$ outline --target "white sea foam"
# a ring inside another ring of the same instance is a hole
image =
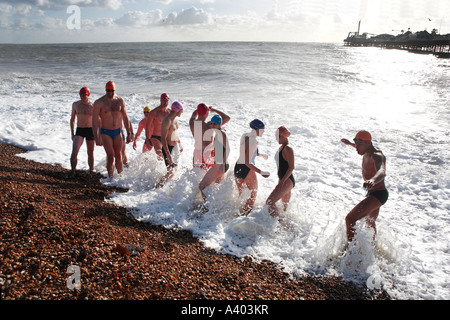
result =
[[[449,118],[448,101],[449,61],[400,51],[371,48],[345,48],[340,45],[300,44],[178,44],[105,44],[80,46],[84,59],[76,56],[77,47],[33,46],[34,51],[48,56],[48,60],[34,60],[32,53],[22,53],[20,60],[14,53],[14,47],[8,46],[3,52],[0,81],[0,141],[27,148],[30,152],[20,156],[30,159],[70,167],[71,140],[69,123],[71,103],[77,99],[78,89],[85,85],[91,88],[93,100],[103,94],[103,85],[113,77],[118,87],[118,94],[125,99],[132,124],[136,130],[144,106],[156,107],[161,92],[168,92],[173,100],[181,100],[186,108],[180,119],[180,134],[184,151],[177,154],[179,167],[173,179],[160,189],[152,188],[166,170],[153,152],[141,154],[143,138],[139,139],[137,151],[127,146],[130,164],[123,173],[103,182],[128,188],[130,192],[115,194],[107,200],[128,208],[137,219],[174,228],[189,229],[210,248],[240,256],[251,255],[255,260],[270,259],[292,274],[333,274],[375,288],[384,288],[397,299],[450,299],[450,229]],[[228,113],[232,119],[225,127],[231,144],[230,167],[223,182],[206,189],[209,211],[202,216],[194,206],[203,171],[192,168],[193,139],[187,125],[190,115],[199,102],[204,102]],[[387,158],[387,185],[390,195],[378,218],[376,243],[372,242],[373,234],[358,222],[356,241],[343,251],[346,242],[344,217],[365,195],[361,185],[361,157],[351,148],[339,143],[342,137],[351,138],[362,127],[372,132],[374,144],[382,149]],[[259,151],[269,155],[268,161],[258,158],[257,165],[272,174],[267,180],[258,175],[259,189],[255,208],[248,217],[239,216],[240,201],[232,172],[238,153],[238,141],[254,117],[266,122],[266,132],[259,140]],[[277,182],[274,156],[278,146],[274,136],[276,127],[286,125],[292,132],[290,142],[294,149],[296,164],[294,174],[296,181],[290,204],[281,221],[268,216],[265,201]],[[95,170],[105,174],[105,153],[101,147],[95,147]],[[72,48],[75,57],[64,72],[57,56]],[[78,169],[87,169],[86,148],[83,144],[78,159]],[[112,64],[100,64],[108,48],[115,48]]]

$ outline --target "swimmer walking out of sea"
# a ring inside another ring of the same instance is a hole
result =
[[[251,132],[243,134],[240,141],[240,154],[234,168],[235,181],[238,188],[240,197],[245,186],[251,191],[250,196],[241,207],[240,210],[241,214],[248,215],[254,207],[258,188],[258,183],[256,173],[260,174],[265,178],[269,177],[270,173],[261,170],[254,165],[256,156],[260,156],[267,160],[269,156],[258,153],[258,143],[256,138],[263,135],[265,127],[264,123],[258,119],[254,119],[250,124]]]
[[[220,127],[226,124],[231,118],[223,112],[211,107],[206,106],[204,103],[200,103],[194,111],[191,116],[189,123],[190,128],[194,141],[193,166],[207,170],[214,166],[214,159],[213,136],[207,137],[211,139],[206,139],[205,132],[211,128],[211,123],[206,123],[206,120],[210,112],[215,112],[222,119],[221,122]]]
[[[146,143],[151,143],[157,155],[159,160],[164,160],[164,156],[162,150],[163,146],[161,138],[161,128],[163,120],[171,113],[171,109],[169,106],[169,101],[170,99],[167,93],[163,93],[160,97],[160,105],[152,110],[150,112],[146,121],[146,126],[145,130],[146,136]]]
[[[362,163],[362,174],[364,181],[363,186],[367,191],[366,198],[354,207],[348,214],[345,219],[347,231],[347,236],[348,242],[352,241],[355,234],[354,227],[357,221],[365,217],[369,227],[373,228],[375,238],[376,230],[375,221],[378,216],[380,207],[388,200],[388,192],[386,189],[384,181],[386,173],[385,164],[386,160],[381,150],[373,146],[371,134],[365,130],[361,130],[356,135],[353,143],[346,139],[340,139],[344,144],[349,145],[355,148],[359,154],[363,156]]]
[[[179,152],[182,152],[183,150],[180,139],[178,133],[179,126],[178,119],[183,112],[183,106],[179,101],[174,101],[171,107],[171,112],[163,120],[161,126],[161,132],[162,152],[165,163],[167,170],[166,175],[162,177],[155,187],[157,188],[161,187],[169,180],[173,178],[177,165],[172,156],[173,149],[178,145],[179,147]]]
[[[230,151],[228,140],[226,133],[222,128],[223,121],[222,117],[218,115],[214,115],[208,124],[209,129],[205,134],[214,132],[214,138],[213,142],[214,148],[214,164],[206,173],[199,185],[199,189],[204,203],[206,202],[206,196],[203,191],[203,190],[214,182],[219,183],[224,179],[225,175],[229,168],[228,160],[228,156]],[[207,211],[206,207],[203,206],[202,210],[203,212]]]
[[[113,81],[109,81],[105,86],[106,94],[94,102],[93,121],[93,130],[96,143],[99,146],[103,146],[106,152],[107,162],[106,166],[107,168],[109,178],[113,178],[114,168],[114,161],[118,173],[120,174],[123,170],[122,151],[122,145],[123,141],[121,136],[122,122],[125,127],[127,132],[127,138],[126,143],[133,141],[133,130],[127,114],[124,100],[115,94],[115,85]]]
[[[292,148],[289,144],[288,138],[291,133],[286,127],[282,126],[277,129],[276,138],[281,146],[275,155],[275,159],[277,163],[279,182],[267,199],[266,203],[269,207],[269,212],[271,216],[275,217],[279,216],[275,203],[281,199],[283,206],[283,210],[286,211],[291,197],[291,191],[295,185],[295,180],[292,173],[294,169],[294,153]]]
[[[79,151],[83,143],[84,139],[86,139],[88,158],[89,171],[94,172],[94,152],[95,144],[92,126],[93,104],[89,99],[90,91],[88,87],[82,87],[79,93],[81,100],[74,102],[72,106],[72,111],[70,123],[72,136],[73,145],[71,157],[71,167],[72,169],[71,176],[74,177],[76,173],[77,159]],[[75,118],[77,118],[77,126],[75,132]]]
[[[138,127],[133,144],[133,149],[136,150],[137,144],[137,142],[143,130],[147,131],[147,124],[149,117],[150,111],[151,111],[150,107],[146,106],[143,111],[144,113],[144,118],[139,122]],[[151,141],[151,139],[146,139],[143,146],[142,151],[143,153],[149,151],[153,150],[153,145]],[[147,132],[145,135],[147,136]]]

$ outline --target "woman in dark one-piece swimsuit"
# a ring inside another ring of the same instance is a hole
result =
[[[295,185],[295,180],[292,173],[294,169],[294,153],[292,148],[289,144],[288,138],[290,135],[290,131],[282,125],[277,130],[276,136],[281,147],[276,154],[275,158],[277,162],[279,182],[267,199],[266,203],[269,207],[269,214],[274,217],[280,216],[276,206],[276,202],[281,199],[283,206],[283,210],[286,211],[291,195],[291,191]]]

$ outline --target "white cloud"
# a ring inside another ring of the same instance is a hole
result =
[[[166,4],[166,5],[171,3],[173,1],[171,0],[153,0],[156,2],[163,3],[161,4]]]
[[[122,0],[0,0],[0,4],[9,4],[15,7],[24,6],[22,5],[33,7],[31,8],[43,9],[62,10],[66,8],[70,5],[77,5],[81,7],[87,7],[108,8],[116,10],[122,6]]]
[[[123,16],[115,21],[116,24],[123,26],[136,27],[140,28],[142,27],[146,27],[158,24],[162,19],[162,10],[155,10],[147,12],[138,11],[128,12]]]
[[[7,15],[9,15],[12,11],[12,5],[5,3],[0,3],[0,14]]]
[[[4,27],[10,30],[15,31],[40,31],[38,32],[47,31],[49,32],[56,31],[66,30],[66,22],[60,19],[49,17],[45,17],[41,19],[31,20],[31,21],[24,18],[15,19],[4,24]]]
[[[203,9],[199,9],[192,7],[187,9],[183,9],[178,12],[173,12],[164,17],[161,10],[154,10],[145,12],[141,11],[129,11],[121,17],[113,21],[115,25],[136,28],[143,28],[157,26],[169,26],[174,25],[178,26],[193,25],[209,25],[214,23],[214,19],[212,15]]]
[[[0,25],[2,29],[0,41],[20,41],[13,37],[20,35],[26,41],[56,41],[62,37],[66,41],[107,41],[111,38],[115,41],[175,41],[179,40],[274,41],[339,41],[357,26],[357,20],[362,19],[362,31],[381,33],[411,25],[413,31],[420,30],[429,21],[420,15],[425,5],[403,5],[407,0],[378,0],[373,3],[366,0],[265,0],[253,5],[253,0],[227,0],[232,8],[222,11],[225,3],[213,0],[44,0],[0,0]],[[449,10],[448,0],[437,0],[427,7],[427,13],[437,28],[441,22],[443,31],[450,32],[449,22],[441,16]],[[67,15],[65,10],[71,3],[82,7],[81,22],[81,31],[67,30],[66,23]],[[123,9],[128,5],[133,5],[133,11],[125,11],[117,10],[112,17],[101,13],[112,11],[103,9]],[[58,18],[45,19],[49,9],[60,10]],[[44,34],[41,30],[46,28],[50,31]],[[405,18],[406,11],[410,17]],[[146,7],[138,7],[143,3]]]
[[[111,28],[115,26],[115,22],[114,19],[110,18],[106,18],[104,19],[100,19],[95,21],[89,20],[83,20],[82,24],[83,22],[82,28],[86,28],[86,29],[95,31],[96,28],[107,28],[107,29]]]
[[[164,19],[162,23],[166,25],[182,25],[205,24],[211,24],[214,20],[211,14],[206,11],[202,9],[198,9],[193,7],[186,9],[182,9],[179,13],[173,12],[168,15],[166,19]]]
[[[66,27],[66,23],[59,19],[49,17],[45,17],[45,18],[35,21],[31,26],[32,29],[45,30],[64,30]]]
[[[13,14],[21,16],[26,16],[30,15],[31,12],[33,8],[32,7],[32,6],[24,4],[20,4],[16,6],[14,6],[13,10]]]

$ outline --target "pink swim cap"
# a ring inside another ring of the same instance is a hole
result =
[[[183,107],[181,103],[177,101],[173,102],[173,103],[171,107],[171,109],[173,112],[177,112],[184,109],[183,108]]]

